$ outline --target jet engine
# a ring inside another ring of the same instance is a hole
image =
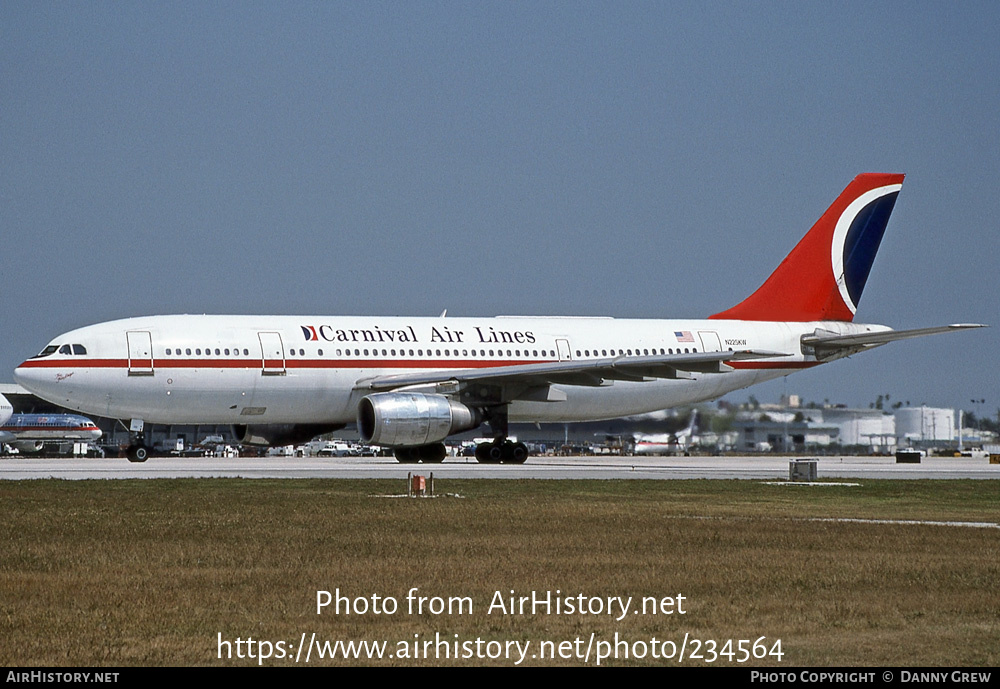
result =
[[[299,444],[307,442],[319,435],[341,429],[344,425],[326,424],[265,424],[261,425],[236,425],[232,427],[235,436],[240,443],[247,445],[270,446],[277,446]]]
[[[442,395],[403,392],[373,394],[361,399],[358,410],[358,430],[364,442],[378,445],[394,447],[409,447],[422,446],[440,442],[450,435],[474,428],[480,425],[482,418],[478,411]]]

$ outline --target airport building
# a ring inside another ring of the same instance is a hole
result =
[[[894,452],[897,444],[896,419],[891,413],[876,409],[853,409],[833,407],[820,410],[826,422],[836,425],[840,430],[840,443],[844,446],[868,448],[871,452],[883,454]]]
[[[792,414],[777,414],[777,419],[763,412],[755,418],[751,416],[737,425],[737,435],[733,450],[740,452],[802,452],[815,451],[833,446],[838,442],[840,430],[837,426],[804,419],[796,420]]]
[[[951,409],[932,408],[924,406],[920,407],[899,409],[895,412],[897,436],[901,445],[920,445],[930,443],[951,442],[956,440],[955,410]]]
[[[850,448],[875,454],[891,454],[898,448],[948,446],[957,444],[956,415],[953,409],[923,407],[889,410],[849,408],[836,406],[802,408],[779,405],[762,405],[754,410],[745,410],[737,413],[739,436],[737,448],[744,451],[801,451],[833,447]]]

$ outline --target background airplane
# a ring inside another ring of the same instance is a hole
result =
[[[13,413],[13,405],[0,393],[0,443],[6,443],[14,439],[13,434],[2,429],[2,425],[6,423]]]
[[[60,443],[71,441],[90,443],[101,438],[102,432],[92,420],[82,416],[70,414],[20,414],[12,413],[0,426],[0,441],[22,452],[41,452],[47,443]]]
[[[658,455],[682,453],[687,451],[690,446],[694,444],[697,420],[697,409],[693,409],[691,413],[688,425],[674,433],[652,434],[637,433],[633,437],[633,454],[638,455]]]

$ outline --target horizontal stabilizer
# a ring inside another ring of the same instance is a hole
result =
[[[906,330],[889,330],[842,335],[834,334],[826,334],[822,331],[803,336],[801,340],[804,350],[809,349],[821,360],[842,356],[899,340],[908,339],[930,335],[986,327],[982,324],[954,324],[950,325]]]

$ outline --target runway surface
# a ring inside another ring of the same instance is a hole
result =
[[[205,478],[404,478],[408,473],[429,474],[442,478],[573,479],[731,479],[788,480],[790,457],[532,457],[523,465],[481,465],[471,459],[451,458],[440,464],[400,464],[389,458],[322,458],[318,457],[220,458],[153,458],[142,464],[133,464],[124,459],[30,458],[0,458],[0,480],[54,478],[75,480],[98,479]],[[990,464],[987,458],[923,458],[919,464],[897,464],[893,457],[845,457],[818,457],[818,481],[832,479],[1000,479],[1000,465]]]

